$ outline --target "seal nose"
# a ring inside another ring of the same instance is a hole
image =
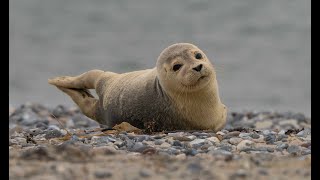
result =
[[[198,72],[201,71],[201,70],[203,66],[202,64],[201,64],[196,67],[192,69],[196,71]]]

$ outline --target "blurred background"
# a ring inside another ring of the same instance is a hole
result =
[[[310,0],[231,0],[177,0],[173,2],[169,0],[117,1],[89,0],[11,0],[9,6],[9,105],[16,106],[28,102],[41,103],[50,107],[60,104],[74,106],[70,98],[46,82],[48,78],[64,75],[75,76],[92,69],[99,69],[107,71],[122,72],[151,68],[155,66],[156,60],[162,50],[173,43],[182,42],[193,43],[203,50],[217,69],[221,100],[229,107],[230,111],[254,110],[273,111],[288,111],[301,112],[311,117],[311,5]]]

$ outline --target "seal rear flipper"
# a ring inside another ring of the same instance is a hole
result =
[[[64,76],[53,78],[48,80],[48,83],[53,85],[65,88],[85,89],[94,89],[96,88],[96,84],[102,74],[104,74],[104,71],[100,70],[92,70],[87,72],[86,72],[78,76],[73,77],[71,76]]]
[[[74,102],[78,105],[83,114],[92,119],[96,121],[97,121],[96,117],[96,113],[98,104],[98,99],[95,99],[93,95],[87,90],[85,89],[73,89],[65,88],[57,86],[58,90],[59,89],[70,96]]]

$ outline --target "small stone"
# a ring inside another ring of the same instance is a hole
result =
[[[238,137],[240,133],[239,131],[232,131],[234,132],[230,132],[223,136],[223,139],[229,139],[233,137]]]
[[[220,140],[216,137],[210,137],[205,139],[216,144],[219,144],[220,142]]]
[[[196,139],[196,136],[192,135],[188,136],[185,136],[191,140],[191,141]]]
[[[265,135],[271,134],[271,131],[269,130],[264,130],[263,129],[262,134]]]
[[[112,177],[112,173],[105,170],[101,171],[97,171],[94,173],[96,178],[100,179],[101,177],[101,179],[104,178],[108,178]]]
[[[287,138],[289,136],[284,134],[279,134],[276,139],[276,141],[281,141]]]
[[[198,154],[197,150],[193,149],[187,149],[185,152],[186,155],[190,155],[193,156],[197,154]]]
[[[63,136],[63,135],[60,130],[54,129],[49,130],[49,129],[45,131],[44,130],[45,136],[45,138],[48,139],[55,138]]]
[[[265,140],[267,144],[273,144],[276,139],[276,135],[272,134],[269,134],[265,135],[264,141]]]
[[[199,137],[204,137],[208,136],[208,133],[200,132],[194,132],[191,134]]]
[[[173,142],[173,146],[183,146],[181,142],[176,140],[174,141]]]
[[[294,128],[298,129],[299,127],[298,123],[297,125],[297,120],[293,119],[288,119],[290,120],[285,120],[279,121],[279,125],[283,126],[288,125],[292,127],[293,128]]]
[[[175,156],[176,158],[177,159],[182,160],[186,159],[186,154],[182,153],[183,154],[179,154]]]
[[[298,155],[298,154],[300,151],[300,147],[295,145],[292,145],[287,148],[288,153],[292,154],[293,155]]]
[[[235,145],[239,144],[243,139],[242,138],[232,137],[234,138],[230,138],[229,141],[230,144]]]
[[[91,139],[91,140],[90,144],[95,145],[99,145],[106,144],[110,142],[111,142],[109,137],[107,136],[93,136]]]
[[[140,142],[136,142],[132,148],[131,151],[138,152],[140,152],[142,148],[145,149],[144,147],[146,146],[144,144]]]
[[[182,137],[184,134],[184,132],[177,132],[175,133],[168,133],[168,136],[175,137]]]
[[[248,136],[251,140],[250,133],[241,133],[240,132],[239,137],[245,139],[243,138],[248,138]]]
[[[191,141],[194,139],[191,139],[185,136],[176,136],[178,137],[173,137],[174,140],[183,141]]]
[[[32,128],[34,129],[30,129],[29,128],[28,133],[34,136],[38,135],[39,134],[43,133],[43,130],[39,128]]]
[[[286,143],[282,143],[278,145],[277,145],[276,149],[279,151],[281,151],[288,148],[288,144]]]
[[[240,142],[237,146],[237,150],[240,151],[244,151],[251,150],[253,148],[254,144],[252,141],[248,140],[244,140]]]
[[[118,153],[118,151],[112,146],[101,146],[97,147],[92,148],[92,150],[91,151],[95,154],[101,154],[105,155],[103,154],[112,155]]]
[[[40,122],[39,120],[37,123],[36,121],[36,126],[34,127],[41,129],[42,130],[46,130],[48,127],[48,121],[42,121]]]
[[[286,130],[285,132],[285,130],[280,130],[278,133],[278,135],[285,135]]]
[[[307,150],[302,150],[301,153],[301,155],[306,155],[311,154],[311,150],[309,149],[305,149]]]
[[[237,170],[234,174],[232,174],[230,179],[244,178],[247,177],[248,173],[243,169],[241,169]]]
[[[268,175],[268,171],[265,169],[259,169],[258,173],[259,171],[259,175],[260,174],[265,176]]]
[[[191,146],[195,146],[202,145],[205,143],[205,139],[196,139],[190,142],[190,144]]]
[[[218,150],[210,150],[209,153],[213,155],[219,155],[228,156],[232,156],[232,153],[228,151],[220,149],[216,149]]]
[[[119,148],[124,146],[125,144],[125,142],[121,140],[116,140],[118,141],[114,142],[114,146],[115,145]]]
[[[60,129],[57,125],[53,124],[51,124],[48,126],[48,130],[60,130]]]
[[[146,169],[141,169],[139,172],[140,176],[143,177],[148,177],[152,176],[152,172],[150,170]]]
[[[270,128],[273,124],[273,122],[268,120],[263,120],[265,121],[260,121],[256,122],[255,126],[257,130],[258,129],[265,129]]]
[[[190,163],[189,165],[188,163],[187,169],[193,173],[197,173],[201,171],[203,168],[200,163]]]
[[[167,149],[167,152],[171,155],[175,155],[180,153],[180,150],[178,150],[174,148],[171,147]]]
[[[168,148],[172,146],[169,144],[170,143],[165,142],[161,144],[160,147],[163,148]]]
[[[232,146],[227,144],[224,144],[220,146],[219,149],[227,151],[230,151],[228,152],[232,151]]]
[[[251,135],[250,133],[250,137],[254,139],[256,139],[260,138],[260,135],[256,133],[252,133]]]
[[[156,145],[160,145],[166,141],[162,139],[158,139],[154,141],[155,146]]]
[[[224,136],[226,134],[224,132],[220,131],[216,132],[217,136],[218,135]]]

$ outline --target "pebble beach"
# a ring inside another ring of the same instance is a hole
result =
[[[217,132],[209,131],[180,131],[144,133],[140,130],[124,131],[117,129],[106,128],[83,115],[78,108],[59,105],[53,108],[49,108],[40,104],[28,103],[15,107],[9,106],[9,179],[29,179],[36,180],[45,179],[49,180],[58,179],[153,179],[226,179],[230,180],[243,179],[311,179],[311,118],[301,113],[287,112],[257,112],[253,111],[229,112],[227,124],[223,130]]]

